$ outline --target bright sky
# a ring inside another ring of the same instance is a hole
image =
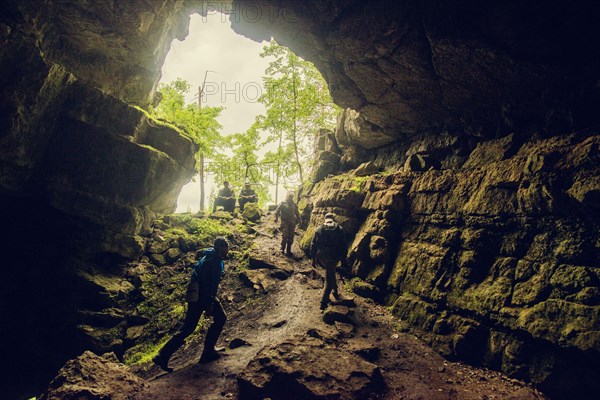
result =
[[[163,67],[161,82],[170,82],[178,78],[183,78],[191,84],[194,93],[189,96],[188,102],[197,101],[198,88],[202,85],[206,71],[209,71],[206,78],[205,91],[206,95],[202,101],[202,105],[225,107],[219,120],[223,128],[223,134],[228,134],[246,131],[254,121],[256,115],[264,113],[265,109],[257,100],[262,90],[262,77],[269,61],[259,56],[266,42],[257,43],[234,32],[226,15],[215,13],[206,17],[192,14],[188,37],[182,42],[174,40]],[[184,212],[189,209],[195,213],[199,207],[199,181],[184,186],[178,200],[177,212]],[[205,185],[207,196],[204,202],[208,205],[208,196],[214,184],[209,175],[209,180]]]

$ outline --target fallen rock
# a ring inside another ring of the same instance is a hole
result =
[[[233,219],[233,216],[229,212],[221,210],[218,210],[218,211],[211,213],[208,217],[212,219],[219,219],[228,220],[228,221]]]
[[[244,207],[244,209],[242,213],[242,217],[246,220],[257,222],[260,220],[261,216],[261,211],[257,203],[246,203]]]
[[[334,324],[335,327],[338,332],[340,337],[345,338],[349,338],[354,336],[354,334],[355,330],[354,325],[337,321],[335,321]]]
[[[341,306],[329,306],[325,311],[323,317],[323,321],[328,324],[332,324],[336,322],[336,321],[344,323],[352,323],[350,318],[353,313],[354,312],[347,307]]]
[[[379,359],[381,352],[381,351],[378,347],[374,346],[371,346],[367,347],[361,348],[354,350],[354,353],[358,355],[366,360],[370,362],[374,362]]]
[[[102,356],[98,356],[87,350],[81,356],[67,362],[50,384],[48,390],[41,396],[39,400],[69,400],[92,399],[103,399],[120,400],[131,399],[144,388],[145,384],[143,380],[131,372],[128,367],[120,363],[114,353],[109,353]]]
[[[369,161],[362,164],[354,171],[354,175],[358,177],[361,177],[375,174],[379,172],[379,168],[373,161]]]
[[[242,282],[248,286],[253,288],[259,291],[267,292],[276,286],[278,282],[278,278],[273,278],[270,274],[271,271],[267,269],[259,269],[255,270],[247,270],[240,272],[239,277]]]
[[[315,338],[321,340],[326,343],[332,343],[336,341],[336,337],[335,333],[329,332],[324,331],[320,329],[313,329],[315,328],[308,330],[306,334],[310,337]]]
[[[126,333],[126,339],[130,341],[136,340],[142,336],[144,332],[144,326],[140,325],[136,325],[138,326],[134,326],[127,328]]]
[[[330,303],[333,305],[338,305],[352,308],[356,307],[356,304],[354,298],[340,298],[339,300],[335,300]]]
[[[79,325],[78,328],[80,332],[87,340],[93,350],[99,353],[115,352],[122,353],[124,345],[123,340],[118,330],[103,328],[87,325]]]
[[[170,248],[166,253],[166,258],[168,262],[173,262],[180,258],[182,254],[179,248]]]
[[[365,399],[374,393],[381,393],[386,389],[378,366],[368,362],[356,355],[336,348],[324,347],[320,340],[311,339],[307,342],[293,339],[261,350],[238,377],[239,399],[260,399],[269,398],[273,400],[359,399]]]
[[[269,274],[270,277],[280,280],[286,280],[293,272],[292,270],[278,269],[274,269],[276,270],[272,270]]]
[[[251,344],[245,340],[240,338],[234,338],[229,344],[229,348],[232,349],[234,349],[245,346],[252,346],[252,344]]]
[[[381,292],[379,288],[369,283],[357,280],[352,283],[352,291],[358,295],[362,297],[369,298],[375,300],[379,300],[381,296]]]
[[[155,254],[153,253],[149,255],[150,260],[154,265],[161,266],[165,265],[167,262],[165,256],[161,254]]]
[[[148,251],[150,253],[154,253],[159,254],[163,253],[169,249],[170,245],[171,244],[162,237],[160,235],[156,235],[153,239],[149,246]]]

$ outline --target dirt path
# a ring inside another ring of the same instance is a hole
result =
[[[260,293],[245,299],[235,292],[240,280],[234,273],[222,284],[220,298],[229,300],[225,305],[229,318],[219,344],[227,346],[235,338],[243,339],[251,345],[226,350],[221,359],[206,365],[197,364],[202,343],[191,343],[176,353],[170,364],[176,370],[172,373],[155,376],[159,371],[154,367],[142,374],[149,379],[146,389],[135,398],[172,400],[237,398],[237,377],[261,349],[294,337],[306,336],[308,330],[315,329],[333,339],[330,346],[350,352],[358,348],[375,348],[380,355],[374,362],[382,371],[387,389],[378,399],[423,399],[544,399],[542,395],[520,382],[507,378],[496,372],[472,368],[459,363],[449,363],[411,335],[397,332],[393,329],[395,321],[385,308],[374,304],[370,301],[355,297],[356,306],[352,320],[352,331],[339,332],[339,327],[323,323],[319,303],[323,282],[322,271],[314,270],[307,259],[300,257],[301,251],[294,245],[295,259],[285,257],[278,252],[280,236],[272,238],[261,234],[256,236],[253,256],[272,266],[290,273],[287,279],[278,281],[265,293]],[[268,219],[259,227],[262,232],[271,232],[274,224]]]
[[[237,393],[237,376],[263,347],[280,342],[286,338],[303,333],[323,321],[318,308],[322,283],[320,277],[310,278],[306,275],[314,275],[308,261],[300,256],[301,252],[295,243],[293,250],[296,258],[285,257],[278,252],[279,238],[270,238],[263,235],[257,235],[254,256],[268,261],[271,265],[293,272],[289,278],[281,282],[280,286],[265,293],[259,293],[251,302],[236,304],[222,300],[228,297],[230,290],[221,288],[220,296],[228,313],[228,320],[220,339],[218,345],[227,347],[233,338],[243,339],[251,345],[231,349],[227,348],[220,359],[207,365],[197,364],[202,346],[201,343],[192,343],[178,351],[172,359],[170,365],[176,369],[171,375],[162,373],[155,366],[140,374],[149,379],[147,390],[140,394],[139,399],[161,399],[170,400],[235,398]],[[230,278],[239,285],[239,279],[235,276]]]

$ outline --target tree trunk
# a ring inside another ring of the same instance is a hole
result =
[[[200,210],[198,211],[204,211],[205,207],[205,198],[204,177],[204,156],[202,150],[199,155],[199,168],[200,190]]]
[[[293,58],[291,59],[293,74],[292,78],[293,88],[293,101],[294,105],[293,124],[293,142],[296,161],[299,173],[300,182],[301,184],[304,182],[303,175],[302,166],[300,162],[298,149],[297,134],[297,98],[296,75],[296,69]]]
[[[282,138],[283,134],[280,130],[279,135],[278,156],[277,156],[276,177],[276,181],[275,204],[279,204],[278,199],[279,179],[280,177],[281,159],[280,160],[281,154]]]

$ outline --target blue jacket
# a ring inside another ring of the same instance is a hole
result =
[[[218,288],[218,286],[224,274],[224,263],[218,256],[214,248],[209,248],[202,251],[203,257],[194,265],[191,280],[199,283],[199,302],[205,306],[210,306],[214,301]]]

